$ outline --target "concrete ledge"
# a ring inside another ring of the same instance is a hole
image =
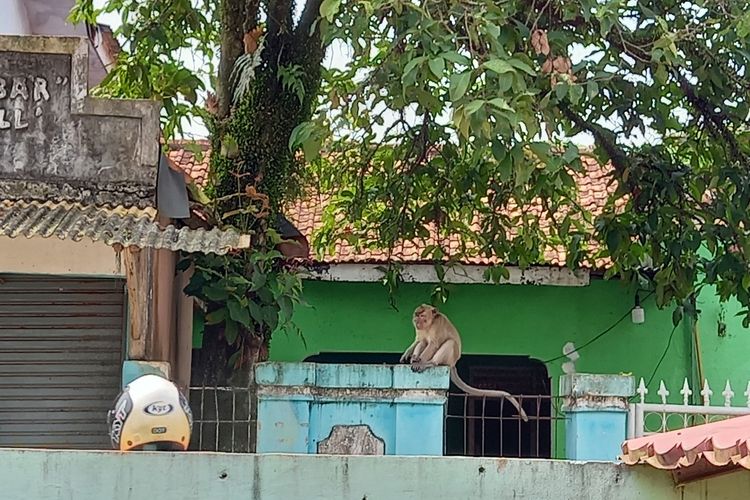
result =
[[[669,473],[646,466],[632,467],[611,463],[588,463],[546,460],[491,459],[453,457],[336,456],[328,455],[271,455],[200,453],[135,452],[131,453],[46,450],[0,449],[2,499],[49,500],[55,499],[96,500],[156,499],[163,500],[222,499],[249,500],[303,499],[308,500],[379,500],[468,499],[601,500],[657,499],[662,500],[745,499],[750,488],[750,474],[739,472],[675,488]]]
[[[518,267],[508,266],[509,278],[500,280],[500,284],[509,284],[582,287],[590,285],[590,274],[588,270],[579,269],[574,271],[563,267],[550,267],[540,266],[522,270]],[[330,264],[326,263],[317,263],[307,268],[303,277],[307,279],[321,281],[358,282],[380,282],[384,276],[379,264],[351,263]],[[456,284],[486,284],[491,282],[483,278],[487,266],[475,265],[462,265],[447,268],[443,278],[445,282]],[[404,264],[401,273],[402,280],[408,283],[438,283],[441,282],[432,264]]]
[[[446,394],[444,390],[437,390],[377,388],[337,388],[304,386],[300,387],[296,386],[291,387],[277,386],[260,386],[257,395],[265,401],[307,401],[319,403],[340,403],[344,401],[371,402],[382,402],[386,401],[402,403],[435,404],[443,405],[446,400]]]
[[[594,374],[577,373],[560,376],[560,395],[566,397],[632,397],[635,393],[635,382],[633,377],[628,375],[610,374]]]
[[[313,386],[331,388],[408,389],[436,389],[447,390],[449,386],[449,371],[447,367],[438,367],[429,369],[421,373],[413,373],[408,365],[338,364],[268,362],[257,364],[255,370],[256,383],[260,386],[279,386],[298,387]]]

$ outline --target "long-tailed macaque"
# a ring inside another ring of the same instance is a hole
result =
[[[450,366],[450,376],[453,383],[463,391],[472,396],[502,397],[508,399],[515,407],[524,421],[528,421],[528,417],[517,400],[506,391],[496,390],[482,390],[468,385],[460,378],[455,367],[456,363],[461,356],[461,341],[458,331],[446,316],[433,306],[422,304],[414,310],[413,321],[416,333],[416,339],[403,354],[400,363],[411,362],[413,371],[423,371],[426,367],[439,366]]]

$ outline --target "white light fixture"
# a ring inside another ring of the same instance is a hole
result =
[[[638,293],[636,293],[635,302],[635,306],[631,312],[631,317],[632,323],[637,324],[641,324],[645,322],[645,313],[644,309],[640,306],[640,299]]]

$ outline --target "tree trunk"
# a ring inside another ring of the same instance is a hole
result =
[[[288,196],[294,196],[300,165],[287,145],[293,128],[309,118],[321,83],[321,63],[325,52],[317,29],[311,36],[310,29],[319,12],[320,0],[308,0],[296,30],[292,28],[294,4],[291,0],[268,0],[263,63],[254,75],[250,88],[240,102],[234,104],[229,78],[236,61],[244,52],[244,35],[257,26],[259,0],[223,0],[221,8],[222,36],[217,92],[219,114],[211,135],[214,153],[211,157],[212,196],[221,199],[219,214],[241,211],[224,221],[243,232],[254,231],[253,248],[264,248],[268,221]],[[240,332],[246,340],[243,367],[234,371],[227,363],[234,352],[227,344],[220,329],[214,327],[205,331],[203,348],[194,352],[193,360],[191,404],[197,419],[191,448],[196,449],[234,452],[251,452],[255,450],[257,416],[254,364],[268,359],[269,331],[256,335],[251,332]],[[300,70],[304,94],[301,98],[293,91],[283,87],[278,73],[281,67]],[[265,206],[264,215],[246,214],[247,205]],[[234,155],[219,153],[226,144],[236,144]]]
[[[254,376],[254,367],[257,362],[267,360],[267,343],[259,339],[246,349],[246,364],[239,369],[233,370],[226,362],[234,351],[233,347],[227,345],[220,331],[213,329],[205,332],[203,347],[193,351],[190,403],[195,419],[190,449],[203,451],[236,452],[252,453],[256,450],[257,427],[257,392]]]
[[[219,119],[223,120],[229,115],[231,100],[231,89],[229,83],[229,78],[237,58],[243,54],[244,48],[243,42],[245,15],[246,17],[245,0],[223,0],[221,7],[221,16],[222,32],[220,49],[221,53],[218,75],[217,96],[219,103]]]

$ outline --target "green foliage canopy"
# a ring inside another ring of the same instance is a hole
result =
[[[324,251],[341,237],[359,245],[390,249],[401,240],[430,235],[461,235],[465,246],[453,252],[438,244],[427,248],[424,259],[452,263],[475,253],[522,266],[542,263],[545,247],[565,247],[571,268],[605,257],[613,261],[609,273],[655,288],[658,303],[682,305],[704,285],[716,285],[721,298],[737,297],[744,306],[750,305],[748,135],[750,2],[714,0],[322,0],[309,0],[297,10],[291,1],[255,2],[258,19],[283,27],[267,32],[262,63],[254,71],[270,71],[277,77],[258,81],[273,92],[253,93],[270,101],[283,94],[287,104],[313,98],[314,114],[292,107],[292,119],[259,106],[247,108],[245,119],[274,130],[273,136],[288,145],[285,153],[274,150],[273,157],[302,151],[307,163],[294,182],[333,195],[317,243]],[[123,12],[122,37],[131,41],[116,73],[104,86],[128,95],[142,93],[189,104],[202,88],[198,71],[188,69],[176,57],[175,49],[189,44],[197,59],[211,62],[228,25],[207,2],[108,0],[106,9]],[[574,174],[582,171],[579,148],[572,139],[583,132],[595,142],[591,153],[602,163],[611,162],[611,178],[618,185],[603,214],[594,217],[578,204]],[[320,46],[347,53],[346,65],[309,72],[322,63]],[[165,113],[172,121],[202,113],[194,107],[174,105]],[[78,19],[95,16],[89,0],[79,0]],[[280,43],[291,32],[309,37],[307,45]],[[294,190],[287,188],[273,194],[279,207]],[[539,210],[507,211],[507,207],[533,206]],[[275,163],[265,156],[258,160],[272,170]],[[627,203],[620,209],[614,203],[625,196]],[[539,218],[551,221],[543,231]],[[189,76],[172,81],[169,74]],[[238,173],[250,167],[238,162]],[[502,268],[488,274],[502,277]]]

